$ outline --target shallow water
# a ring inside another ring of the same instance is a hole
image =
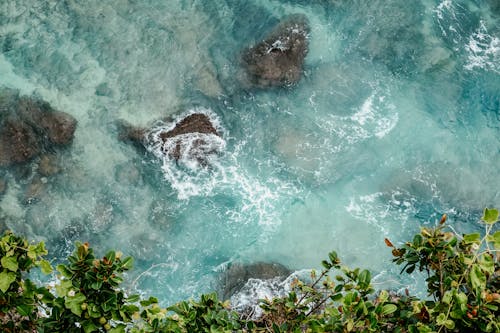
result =
[[[458,233],[479,228],[477,221],[484,206],[499,206],[500,118],[500,10],[495,1],[450,0],[436,1],[273,1],[269,0],[208,2],[180,0],[156,1],[115,0],[111,1],[3,0],[0,4],[0,88],[18,89],[22,94],[39,96],[57,109],[71,114],[79,121],[72,146],[59,154],[63,172],[47,181],[39,200],[26,204],[21,200],[29,179],[17,177],[15,168],[0,170],[8,185],[8,192],[0,198],[0,217],[6,226],[35,239],[44,239],[56,262],[69,253],[75,240],[89,241],[100,253],[113,247],[137,258],[134,271],[130,273],[127,288],[158,296],[165,304],[215,289],[221,271],[232,262],[275,261],[297,270],[315,267],[334,248],[349,265],[371,268],[377,285],[422,291],[423,280],[399,276],[382,239],[387,236],[395,243],[406,241],[421,225],[434,223],[445,212]],[[170,115],[178,116],[200,107],[220,124],[222,153],[213,157],[210,168],[173,162],[157,156],[153,142],[146,153],[118,140],[117,121],[123,120],[136,125],[146,125]],[[240,50],[261,39],[283,16],[296,13],[306,14],[311,26],[304,76],[296,86],[281,89],[255,90],[241,84]]]

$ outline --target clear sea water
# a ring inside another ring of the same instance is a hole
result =
[[[89,241],[99,254],[113,247],[135,257],[135,269],[128,274],[127,289],[158,296],[165,304],[216,289],[221,272],[232,262],[275,261],[295,270],[315,268],[330,250],[336,250],[347,264],[372,269],[376,285],[421,292],[424,285],[421,277],[400,277],[383,240],[386,236],[396,243],[405,242],[420,226],[433,224],[446,212],[457,233],[480,229],[477,222],[485,206],[500,206],[500,3],[496,0],[351,0],[281,0],[215,1],[181,0],[0,0],[0,88],[9,88],[44,99],[57,109],[71,114],[79,121],[72,147],[59,153],[63,172],[47,180],[40,200],[27,205],[21,201],[26,184],[14,178],[14,169],[1,170],[9,189],[0,199],[0,217],[9,228],[36,240],[45,240],[55,264],[71,252],[74,240]],[[153,146],[145,153],[118,140],[117,120],[145,126],[168,115],[177,116],[196,108],[204,110],[220,124],[224,151],[208,169],[177,165],[156,156]],[[296,13],[307,15],[311,28],[303,78],[296,86],[279,89],[257,90],[241,86],[241,49],[258,41],[284,16]]]

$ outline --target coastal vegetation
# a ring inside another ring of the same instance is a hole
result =
[[[109,332],[113,333],[180,332],[408,332],[416,333],[441,332],[500,332],[500,263],[500,231],[494,229],[500,215],[497,209],[485,209],[481,222],[485,232],[460,235],[446,224],[446,215],[433,227],[424,227],[409,241],[398,247],[388,239],[383,240],[392,251],[394,264],[402,266],[401,274],[411,274],[416,271],[426,272],[428,297],[421,298],[410,295],[408,291],[376,290],[371,283],[371,274],[368,270],[347,268],[334,252],[330,252],[327,259],[322,262],[322,271],[311,271],[309,280],[294,279],[287,296],[261,300],[262,315],[255,317],[248,313],[239,313],[231,309],[230,301],[220,301],[215,293],[203,295],[197,300],[186,300],[162,309],[156,297],[144,298],[138,295],[130,295],[119,286],[123,281],[122,273],[132,268],[132,257],[124,257],[120,251],[110,251],[101,257],[96,256],[88,243],[76,243],[76,249],[67,261],[54,269],[46,257],[47,251],[43,242],[33,243],[8,231],[0,238],[0,326],[3,332]],[[55,277],[55,283],[40,286],[30,279],[27,273],[35,268]]]

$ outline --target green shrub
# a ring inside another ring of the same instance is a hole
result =
[[[101,258],[96,258],[88,244],[77,243],[75,252],[68,258],[68,263],[57,266],[58,280],[54,290],[37,286],[22,275],[37,266],[45,273],[50,273],[53,267],[43,258],[47,253],[43,243],[30,244],[24,239],[8,232],[0,239],[0,327],[3,332],[39,332],[43,333],[74,332],[129,332],[133,333],[168,332],[403,332],[417,333],[438,332],[500,332],[500,295],[498,290],[500,285],[500,231],[491,232],[499,216],[497,209],[486,209],[482,218],[485,234],[475,233],[458,236],[446,224],[446,215],[434,228],[424,228],[409,242],[398,248],[385,238],[385,243],[391,248],[395,263],[402,266],[402,273],[411,274],[417,269],[426,273],[429,298],[423,300],[405,293],[401,295],[385,290],[375,291],[371,284],[371,273],[367,270],[351,269],[343,265],[334,251],[322,263],[322,272],[312,271],[310,281],[293,280],[288,296],[260,301],[263,315],[256,319],[248,319],[231,310],[229,302],[220,302],[215,294],[202,295],[199,301],[183,301],[163,309],[154,296],[142,301],[138,295],[127,296],[119,287],[122,280],[121,273],[131,268],[131,257],[121,259],[121,253],[111,251]]]

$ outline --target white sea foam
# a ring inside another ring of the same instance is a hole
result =
[[[387,102],[385,96],[375,92],[369,96],[355,112],[352,116],[340,116],[332,115],[325,121],[317,124],[323,129],[337,136],[348,144],[342,145],[338,148],[349,146],[373,137],[381,138],[388,134],[397,124],[399,117],[395,107],[392,103]]]
[[[284,182],[274,177],[270,177],[264,181],[257,176],[250,173],[239,161],[239,156],[245,154],[245,147],[250,143],[243,141],[237,144],[232,152],[227,152],[224,137],[225,131],[217,115],[210,109],[198,107],[178,116],[173,122],[165,123],[160,121],[147,135],[147,149],[162,160],[162,170],[166,180],[176,192],[179,200],[186,200],[192,197],[205,196],[212,196],[218,193],[231,193],[240,200],[236,208],[227,210],[226,215],[230,221],[237,221],[248,223],[255,220],[262,225],[274,225],[279,224],[279,220],[275,205],[284,194],[286,198],[298,192],[296,188],[288,182]],[[204,134],[196,133],[179,135],[172,139],[166,140],[161,139],[160,134],[173,129],[180,120],[193,113],[202,113],[208,116],[218,133],[222,133],[222,137],[212,134]],[[177,161],[172,153],[180,144],[180,157]]]
[[[484,21],[480,21],[480,26],[469,38],[468,43],[465,47],[468,54],[467,64],[465,66],[466,70],[471,70],[478,68],[490,70],[500,74],[500,39],[497,37],[489,34]]]

